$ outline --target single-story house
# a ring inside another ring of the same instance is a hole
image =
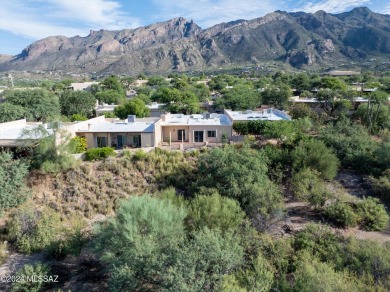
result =
[[[234,111],[225,109],[224,112],[225,114],[229,119],[232,123],[241,121],[264,120],[270,120],[274,121],[281,120],[291,120],[291,117],[287,115],[288,114],[283,111],[279,110],[270,108],[258,111],[247,110],[245,111]]]
[[[209,113],[188,115],[180,114],[171,114],[169,113],[161,116],[162,141],[170,143],[172,142],[203,143],[221,143],[223,136],[230,138],[232,134],[232,123],[226,115],[222,114]]]
[[[123,121],[115,120],[111,122],[106,121],[102,115],[103,120],[97,123],[85,123],[80,127],[75,130],[76,136],[85,137],[87,141],[87,148],[106,147],[113,147],[117,149],[122,149],[128,147],[136,148],[143,147],[152,147],[160,145],[161,139],[161,121],[157,118],[145,118],[137,120],[135,115],[129,115],[127,120]]]
[[[52,129],[48,129],[48,124],[36,123],[31,123],[26,121],[26,119],[19,120],[9,122],[0,123],[0,149],[13,149],[22,146],[27,145],[28,142],[37,141],[43,138],[48,134],[52,133]],[[39,131],[39,127],[43,127],[46,129],[43,131]]]
[[[149,108],[150,112],[150,117],[161,117],[161,115],[165,114],[164,106],[167,104],[163,103],[152,102],[151,104],[147,105],[145,105]]]
[[[75,91],[81,90],[84,91],[89,91],[91,90],[91,86],[96,84],[97,85],[100,83],[95,81],[93,82],[89,82],[75,83],[71,83],[68,89]]]

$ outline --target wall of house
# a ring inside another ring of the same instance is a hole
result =
[[[189,127],[187,126],[174,126],[168,125],[170,126],[162,126],[162,138],[164,142],[169,142],[170,136],[171,133],[171,142],[181,142],[181,140],[178,140],[178,130],[180,130],[184,129],[185,131],[185,136],[186,140],[183,141],[185,142],[189,142],[191,138],[192,134],[191,132],[190,134]]]
[[[103,123],[105,122],[105,118],[104,116],[100,116],[98,117],[84,121],[79,122],[72,124],[64,126],[63,129],[67,131],[71,136],[71,138],[77,135],[75,133],[83,130],[88,130],[88,125],[91,124],[96,124]]]
[[[221,143],[222,139],[222,135],[224,132],[227,136],[227,138],[230,138],[232,134],[231,126],[216,126],[201,125],[197,126],[190,126],[189,128],[190,134],[190,138],[191,138],[189,142],[192,143],[194,142],[194,131],[203,131],[204,133],[204,142],[215,143]],[[216,137],[211,137],[209,138],[207,137],[208,131],[216,131]]]
[[[142,133],[141,136],[141,148],[150,147],[154,146],[154,137],[153,133]]]
[[[161,145],[162,138],[162,134],[161,119],[154,124],[154,142],[153,146],[157,146]]]

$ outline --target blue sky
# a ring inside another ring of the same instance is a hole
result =
[[[241,19],[253,19],[277,10],[314,12],[320,10],[324,10],[331,13],[336,13],[348,11],[355,7],[366,6],[376,12],[390,14],[390,4],[388,0],[313,0],[309,1],[299,0],[141,0],[29,0],[10,0],[1,2],[0,15],[0,54],[18,54],[28,45],[35,41],[48,36],[59,35],[72,36],[77,35],[84,36],[88,35],[91,29],[95,30],[104,29],[113,30],[138,27],[180,16],[194,20],[201,28],[206,28],[218,23]]]

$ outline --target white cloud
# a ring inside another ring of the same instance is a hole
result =
[[[136,18],[130,16],[122,12],[120,4],[116,1],[104,0],[38,0],[33,1],[25,0],[4,1],[0,10],[0,29],[19,35],[33,39],[37,39],[53,35],[63,35],[67,36],[82,35],[86,35],[90,29],[116,29],[133,28],[140,25],[140,21]]]
[[[389,14],[390,16],[390,4],[387,4],[385,7],[383,14],[384,13],[385,14]]]
[[[300,8],[294,10],[297,11],[301,11],[314,13],[320,10],[323,10],[329,13],[337,13],[346,11],[354,7],[364,6],[365,5],[371,2],[369,1],[371,0],[325,0],[327,1],[316,2],[318,3],[309,2],[307,3],[303,6]]]
[[[200,0],[196,1],[190,0],[153,0],[154,3],[161,12],[157,17],[167,19],[175,17],[182,16],[188,19],[192,19],[199,25],[204,28],[206,28],[219,23],[231,21],[239,19],[251,19],[260,17],[267,13],[272,12],[278,9],[274,5],[271,0],[257,1],[259,0],[243,0],[239,1],[235,0]]]

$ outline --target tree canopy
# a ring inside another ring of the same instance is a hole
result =
[[[90,92],[82,91],[66,91],[60,95],[60,105],[62,114],[67,116],[71,116],[76,114],[88,117],[92,115],[96,102],[95,98]]]
[[[147,117],[149,116],[150,112],[149,108],[145,105],[144,101],[139,98],[134,98],[130,100],[119,106],[114,109],[114,112],[116,116],[122,119],[126,119],[129,115],[135,115],[140,118]]]
[[[60,109],[59,100],[57,96],[47,90],[43,89],[36,89],[32,90],[10,90],[5,93],[5,102],[15,105],[23,107],[25,111],[25,116],[28,121],[42,121],[44,122],[52,120],[60,116]],[[19,107],[18,111],[21,109]]]

